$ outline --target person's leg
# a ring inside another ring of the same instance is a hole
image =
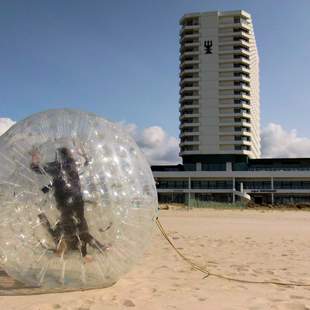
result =
[[[45,213],[40,213],[38,216],[42,224],[47,230],[52,237],[56,245],[59,241],[61,236],[59,227],[58,222],[54,229],[52,228],[50,223]]]

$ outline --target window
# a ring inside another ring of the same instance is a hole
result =
[[[250,92],[246,90],[235,90],[234,93],[236,95],[245,95],[249,96],[250,94]]]
[[[188,187],[188,181],[186,180],[171,180],[159,179],[156,185],[157,188],[162,189],[187,189]]]
[[[234,45],[233,49],[234,47],[234,51],[235,50],[243,49],[249,51],[249,47],[248,46],[238,45]]]
[[[234,140],[237,141],[251,141],[251,138],[247,136],[238,135],[234,137]]]
[[[248,151],[251,150],[250,146],[246,145],[235,145],[235,150],[244,150]]]
[[[192,180],[191,183],[191,188],[194,189],[232,189],[232,181],[228,180]]]
[[[234,103],[237,104],[250,104],[250,101],[246,99],[234,99]]]
[[[249,73],[243,72],[234,72],[234,76],[237,77],[245,77],[249,78],[250,77]]]
[[[232,65],[236,68],[245,68],[249,69],[249,65],[248,64],[240,63],[234,63],[234,65]]]
[[[186,146],[182,146],[181,149],[182,153],[184,151],[197,151],[199,150],[199,146],[197,145],[184,145]]]
[[[199,137],[197,136],[186,136],[181,138],[181,142],[185,142],[189,141],[187,142],[199,141]]]

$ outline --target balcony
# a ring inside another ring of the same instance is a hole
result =
[[[180,69],[183,70],[188,69],[186,68],[194,67],[195,64],[197,66],[199,64],[199,60],[198,59],[196,60],[192,60],[182,61],[180,65]]]
[[[251,128],[252,126],[250,122],[247,122],[242,120],[237,122],[238,121],[230,120],[225,121],[223,120],[219,120],[219,126],[225,126],[238,127],[236,126],[241,127],[246,127]]]
[[[200,123],[199,122],[193,123],[195,122],[189,123],[191,122],[181,121],[183,122],[179,125],[179,129],[181,129],[185,127],[199,127],[200,125]]]
[[[247,31],[234,31],[233,29],[229,32],[223,32],[218,34],[220,40],[221,42],[221,38],[224,38],[230,36],[228,37],[235,36],[241,36],[247,39],[249,39],[251,36],[251,34],[246,32]]]
[[[246,29],[251,30],[252,26],[251,28],[251,24],[252,23],[243,21],[237,22],[225,23],[221,23],[221,19],[219,22],[219,27],[220,29],[227,28],[232,28],[241,27]]]
[[[242,99],[249,100],[250,102],[251,97],[247,95],[243,94],[235,95],[237,94],[229,94],[225,95],[219,95],[219,99],[231,99],[229,98],[238,99]]]
[[[233,63],[230,64],[232,65],[224,64],[226,66],[219,67],[219,71],[220,73],[223,72],[245,72],[246,74],[250,74],[250,68],[245,67],[247,66],[243,66],[237,67],[233,66]]]
[[[244,76],[234,76],[234,72],[230,72],[232,73],[228,76],[221,76],[220,74],[219,80],[220,84],[222,82],[226,82],[231,81],[233,84],[234,86],[234,82],[244,81],[245,82],[250,82],[250,77]]]
[[[180,75],[180,77],[182,77],[188,74],[199,73],[199,68],[195,68],[193,69],[187,69],[181,70]]]
[[[184,94],[186,96],[188,92],[192,92],[197,91],[198,93],[199,88],[198,84],[197,86],[187,87],[182,87],[179,92],[182,96]]]
[[[231,64],[229,63],[235,64],[235,63],[239,64],[239,63],[241,64],[250,65],[250,60],[245,57],[236,58],[234,57],[230,57],[228,58],[220,56],[219,59],[219,64]]]
[[[245,112],[235,113],[234,111],[230,112],[223,112],[219,111],[219,116],[222,117],[240,117],[251,118],[251,115],[250,114]]]
[[[199,37],[199,33],[188,33],[190,34],[185,34],[182,36],[181,36],[179,41],[181,45],[182,44],[187,43],[188,39],[190,41],[194,40],[198,41]]]
[[[251,144],[251,141],[243,141],[241,140],[237,141],[233,140],[221,141],[220,139],[219,144],[222,145],[238,145],[251,146],[252,142]]]
[[[243,91],[241,90],[250,91],[250,86],[245,85],[241,85],[227,84],[228,85],[223,85],[219,86],[218,90],[238,90]]]
[[[199,54],[199,50],[198,48],[196,49],[191,50],[193,51],[188,51],[181,53],[180,58],[179,56],[180,61],[183,61],[184,58],[192,56],[198,56]]]
[[[219,134],[220,136],[224,136],[241,135],[250,137],[252,136],[251,132],[244,130],[238,131],[232,130],[234,131],[226,131],[228,132],[221,130],[219,130]],[[222,127],[224,127],[223,125]]]
[[[191,117],[197,117],[197,118],[199,117],[199,113],[195,113],[189,114],[191,113],[185,113],[187,114],[180,115],[179,119],[180,121],[184,121],[184,119],[187,119]]]
[[[188,141],[182,142],[180,141],[179,145],[182,146],[186,146],[186,145],[190,146],[191,145],[200,147],[199,146],[199,141]]]
[[[180,132],[179,137],[179,138],[187,136],[198,136],[200,135],[199,131],[195,131],[197,132]]]
[[[185,52],[195,51],[194,50],[195,48],[199,49],[199,42],[192,42],[194,43],[190,43],[182,44],[180,48],[180,52],[181,54]]]
[[[245,40],[240,38],[239,40],[234,40],[232,37],[232,40],[226,41],[219,41],[218,45],[220,46],[218,47],[229,45],[235,46],[236,45],[244,45],[245,47],[249,47],[250,43],[250,42],[245,41]]]
[[[247,45],[237,44],[231,44],[233,45],[222,46],[220,47],[219,52],[220,55],[231,54],[243,54],[249,56],[250,54],[250,50],[248,44]]]
[[[181,79],[180,83],[179,81],[179,86],[182,87],[191,87],[189,86],[194,84],[192,83],[197,83],[199,82],[199,78],[197,77],[193,78],[185,78]]]

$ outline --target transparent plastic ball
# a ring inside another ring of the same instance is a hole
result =
[[[51,110],[33,115],[10,128],[0,139],[0,265],[14,278],[28,285],[46,288],[64,288],[71,289],[105,287],[111,285],[127,272],[142,255],[149,242],[157,212],[157,196],[153,177],[148,163],[134,141],[119,124],[115,124],[93,114],[72,110]]]

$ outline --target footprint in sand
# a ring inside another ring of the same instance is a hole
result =
[[[123,304],[124,306],[129,307],[135,307],[135,305],[133,301],[128,299],[124,301]]]
[[[290,295],[290,298],[293,299],[304,299],[304,297],[302,296],[294,295]]]
[[[199,296],[198,301],[206,301],[208,299],[200,297]]]

